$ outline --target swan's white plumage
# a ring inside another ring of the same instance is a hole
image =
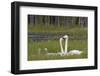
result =
[[[59,39],[61,52],[55,53],[49,53],[47,52],[47,55],[58,55],[62,56],[67,55],[79,55],[83,52],[79,50],[70,50],[69,53],[67,49],[68,45],[68,35],[65,35]],[[63,50],[63,46],[62,42],[64,38],[65,40],[65,48]],[[45,51],[48,51],[46,47],[45,50]]]
[[[83,52],[82,51],[76,50],[72,50],[67,53],[69,55],[79,55]]]
[[[61,56],[66,55],[79,55],[83,52],[82,51],[76,50],[72,50],[68,52],[67,48],[68,46],[68,35],[64,35],[64,36],[60,38],[60,43],[61,53],[60,54]],[[65,40],[65,50],[63,50],[62,42],[64,38]]]

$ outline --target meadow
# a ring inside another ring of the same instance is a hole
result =
[[[34,60],[49,60],[64,59],[78,59],[82,58],[80,59],[87,58],[88,56],[88,52],[87,48],[88,50],[87,35],[87,27],[81,27],[78,25],[73,25],[72,27],[60,26],[55,26],[51,25],[47,26],[39,25],[35,26],[29,25],[28,28],[28,32],[35,33],[50,33],[57,34],[62,33],[67,34],[69,35],[68,46],[68,51],[73,50],[79,50],[83,52],[82,54],[78,55],[67,55],[63,56],[57,55],[47,55],[45,50],[43,49],[47,48],[48,52],[52,53],[50,52],[55,53],[60,52],[60,50],[59,39],[43,40],[37,41],[37,40],[35,41],[30,38],[28,38],[28,59],[29,61]],[[38,50],[41,49],[41,51]]]

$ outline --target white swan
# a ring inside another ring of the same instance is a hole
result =
[[[61,51],[59,54],[62,56],[65,55],[79,55],[83,52],[82,51],[76,50],[70,50],[69,53],[67,49],[68,45],[67,46],[68,42],[68,35],[64,35],[63,37],[59,39]],[[62,41],[65,40],[65,49],[64,51],[63,46]]]
[[[82,51],[76,50],[72,50],[68,52],[67,55],[79,55],[83,52]]]
[[[47,55],[58,55],[62,56],[67,55],[79,55],[83,52],[82,51],[76,50],[70,50],[69,53],[67,49],[68,47],[68,35],[65,35],[59,39],[60,46],[61,52],[53,53],[49,53],[47,49],[48,48],[44,48],[44,50],[45,50]],[[65,43],[65,47],[63,48],[62,40],[63,41],[64,39]]]

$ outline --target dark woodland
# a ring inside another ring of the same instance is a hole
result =
[[[45,25],[49,26],[47,25],[61,26],[67,26],[76,25],[80,25],[82,27],[86,27],[87,25],[87,21],[88,23],[87,18],[88,17],[78,17],[64,16],[52,16],[38,15],[28,15],[28,24],[31,25],[35,26],[36,25],[42,25],[40,24]]]

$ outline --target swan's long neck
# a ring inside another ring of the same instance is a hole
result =
[[[60,38],[59,42],[60,42],[61,53],[67,53],[68,51],[67,52],[68,44],[68,37],[64,38]],[[63,39],[65,42],[64,44],[65,46],[63,50],[63,44],[62,43]],[[64,40],[64,39],[65,39],[66,40]]]
[[[68,45],[68,38],[66,38],[65,41],[65,48],[64,53],[65,53],[69,52],[67,51]]]
[[[61,53],[64,53],[64,51],[62,43],[63,38],[60,38],[59,42],[60,42]]]

